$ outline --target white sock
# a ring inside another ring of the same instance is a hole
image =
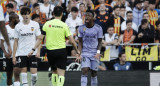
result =
[[[31,86],[35,86],[36,82],[38,77],[37,78],[37,73],[33,74],[31,74]]]
[[[27,77],[27,73],[21,73],[21,76],[22,86],[29,86],[28,83]]]
[[[8,86],[12,86],[14,85],[10,85]]]
[[[19,81],[15,81],[17,82],[14,82],[14,86],[20,86],[20,82]],[[11,84],[11,86],[12,86],[12,85]]]

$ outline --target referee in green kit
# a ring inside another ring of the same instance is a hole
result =
[[[61,20],[63,13],[63,8],[60,6],[56,6],[53,12],[55,16],[55,19],[49,21],[44,24],[41,36],[38,38],[37,42],[32,50],[28,55],[29,56],[31,56],[35,50],[41,43],[41,42],[44,37],[45,34],[46,36],[46,43],[47,53],[48,61],[50,65],[53,72],[52,73],[52,82],[53,86],[63,86],[65,79],[64,75],[65,73],[67,57],[66,49],[66,45],[65,38],[68,38],[77,52],[77,54],[80,54],[79,49],[78,51],[77,46],[73,38],[69,28],[65,23],[61,21]]]

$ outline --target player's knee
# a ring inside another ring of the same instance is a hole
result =
[[[14,71],[14,76],[16,79],[20,77],[20,72],[18,71]]]
[[[91,75],[92,77],[96,77],[97,75],[97,71],[91,70]]]
[[[88,73],[89,69],[87,68],[83,68],[82,71],[83,76],[84,75],[88,75]]]

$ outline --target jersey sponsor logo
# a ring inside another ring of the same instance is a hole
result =
[[[34,34],[32,33],[23,33],[25,34],[21,34],[21,36],[32,36]]]
[[[61,26],[53,25],[49,25],[50,29],[51,27],[54,28],[64,28]]]
[[[34,27],[31,27],[31,31],[34,31]]]
[[[49,25],[49,28],[51,28],[51,25]]]

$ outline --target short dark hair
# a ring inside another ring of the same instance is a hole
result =
[[[22,14],[20,15],[25,15],[29,13],[30,15],[31,11],[29,7],[23,7],[20,12]]]
[[[156,3],[155,0],[149,0],[149,4],[155,4]]]
[[[126,8],[126,6],[122,5],[121,4],[120,8]]]
[[[132,23],[132,20],[127,20],[126,22],[126,26],[128,23]]]
[[[41,6],[37,3],[36,2],[33,6],[33,8],[38,7],[36,6]]]
[[[94,11],[92,10],[88,10],[85,12],[88,12],[92,14],[94,18]]]
[[[9,3],[4,7],[8,8],[6,7],[10,8],[14,8],[13,4],[11,3]]]
[[[148,14],[148,12],[146,12],[142,15],[145,16],[143,15]]]
[[[148,21],[147,19],[142,19],[141,24],[142,25],[146,24]]]
[[[121,52],[117,55],[120,57],[122,57],[122,54],[125,54],[125,52]]]
[[[85,7],[85,4],[84,3],[80,3],[80,5],[84,5]]]
[[[137,4],[144,2],[141,0],[135,0],[134,4],[134,8]]]
[[[127,11],[126,15],[129,13],[134,13],[131,11]]]
[[[15,17],[12,15],[18,15],[14,12],[10,12],[9,15],[9,22]]]
[[[113,10],[118,9],[116,8],[121,8],[117,5],[115,6],[114,6]]]
[[[35,18],[39,18],[40,16],[37,14],[33,14],[31,19],[34,20]]]
[[[60,17],[61,16],[63,12],[63,8],[61,6],[58,6],[54,7],[54,9],[53,14],[58,17]]]
[[[78,8],[76,7],[72,7],[71,10],[71,12],[78,12]]]

